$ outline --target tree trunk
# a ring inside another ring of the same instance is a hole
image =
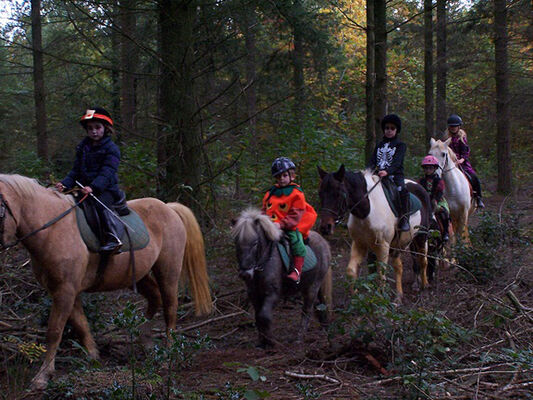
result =
[[[370,161],[376,142],[376,134],[374,118],[375,114],[374,102],[375,78],[375,49],[374,4],[374,0],[367,0],[366,5],[366,9],[367,27],[366,31],[367,35],[366,52],[366,130],[365,153],[365,165]]]
[[[508,39],[507,34],[507,19],[506,0],[494,0],[494,22],[495,44],[495,69],[496,91],[497,144],[498,178],[498,191],[505,193],[510,193],[512,188],[512,171],[510,153],[510,131],[509,108],[509,92],[507,46]]]
[[[31,0],[31,7],[32,32],[33,62],[34,96],[36,120],[37,142],[37,155],[43,161],[47,161],[49,157],[48,153],[47,124],[45,96],[43,57],[42,46],[41,23],[40,12],[41,4],[41,0]]]
[[[197,3],[193,0],[178,1],[168,0],[159,0],[161,64],[160,95],[160,107],[164,133],[166,141],[166,175],[163,183],[164,197],[168,200],[176,200],[180,189],[184,189],[189,196],[184,197],[183,201],[196,210],[197,203],[191,200],[191,196],[198,198],[200,179],[202,144],[199,126],[193,117],[196,109],[192,73],[192,68],[194,41],[193,31],[196,14]],[[191,194],[186,186],[193,190]]]
[[[294,47],[292,54],[293,68],[293,83],[295,92],[294,105],[294,111],[296,126],[298,132],[300,135],[304,127],[302,126],[305,107],[304,64],[304,50],[303,46],[304,40],[302,31],[303,27],[301,22],[295,18],[292,23]],[[300,15],[302,7],[300,0],[295,0],[294,5],[295,11],[294,15]]]
[[[121,63],[121,133],[127,137],[136,130],[136,110],[135,87],[135,72],[138,61],[137,50],[135,45],[136,19],[135,12],[136,0],[120,0],[121,50]]]
[[[114,17],[112,22],[111,39],[112,52],[111,57],[114,68],[111,72],[111,80],[112,84],[111,88],[112,92],[111,95],[112,99],[111,114],[116,124],[122,125],[120,111],[120,74],[119,69],[121,64],[119,55],[120,53],[120,25],[118,21],[120,11],[118,3],[118,0],[113,0],[113,13]]]
[[[447,18],[446,5],[446,0],[437,0],[437,52],[436,75],[436,122],[437,138],[443,138],[447,126],[446,123],[447,118],[446,103],[447,68],[446,43],[447,38],[446,31]]]
[[[374,20],[375,24],[375,71],[376,75],[375,86],[375,132],[381,132],[381,120],[387,112],[387,105],[386,101],[387,89],[386,61],[387,43],[386,16],[386,0],[374,0],[374,6],[375,16]]]
[[[425,130],[426,148],[429,144],[430,140],[433,136],[434,132],[434,96],[433,73],[433,34],[432,9],[433,7],[432,0],[424,0],[424,80],[425,84],[424,88],[425,102],[425,107],[424,111],[425,119]]]
[[[246,53],[246,90],[245,92],[246,98],[248,125],[248,134],[251,139],[251,147],[250,151],[252,155],[254,169],[259,164],[259,152],[256,133],[257,125],[257,119],[255,115],[257,112],[256,74],[256,57],[257,53],[256,42],[256,31],[257,17],[255,7],[252,5],[252,9],[244,9],[243,18]],[[236,169],[236,183],[235,192],[240,198],[240,162],[237,162],[235,167]]]

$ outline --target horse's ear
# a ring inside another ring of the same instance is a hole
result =
[[[232,218],[230,222],[230,226],[233,228],[237,222],[237,219],[236,218]]]
[[[318,174],[319,172],[320,179],[323,179],[326,174],[327,176],[327,172],[324,170],[319,166],[317,166]]]
[[[433,137],[431,138],[430,139],[430,146],[433,147],[433,146],[436,142],[436,141]]]
[[[444,140],[444,145],[445,143],[448,147],[452,139],[451,137],[449,138],[445,141]]]
[[[336,171],[333,175],[336,180],[340,182],[342,182],[344,178],[345,172],[345,168],[344,164],[341,164],[338,171]]]

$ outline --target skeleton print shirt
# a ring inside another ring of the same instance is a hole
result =
[[[397,138],[397,136],[391,139],[385,138],[376,146],[368,167],[372,169],[383,170],[387,171],[388,175],[399,177],[404,175],[403,166],[403,161],[406,150],[406,145]]]

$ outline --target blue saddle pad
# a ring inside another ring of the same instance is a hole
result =
[[[304,264],[302,270],[304,272],[311,270],[317,265],[317,260],[316,256],[314,252],[310,246],[306,245],[306,255],[304,260]],[[277,244],[280,255],[286,270],[289,272],[291,271],[291,262],[289,256],[285,247],[282,243],[278,242]]]
[[[395,187],[387,185],[382,185],[383,189],[388,202],[395,216],[399,218],[400,214],[397,208],[397,204],[395,202],[395,197],[398,193]],[[409,211],[408,215],[411,215],[420,210],[422,206],[421,202],[417,196],[412,193],[409,193]],[[393,193],[394,190],[397,193]]]
[[[125,231],[120,239],[123,244],[119,252],[124,252],[129,251],[131,246],[135,250],[139,250],[145,248],[148,244],[150,240],[150,236],[144,223],[137,213],[130,209],[130,213],[119,218],[132,229],[128,229],[132,243],[129,240]],[[99,252],[101,245],[99,240],[88,224],[84,214],[80,207],[76,207],[76,216],[79,230],[83,240],[91,252]]]

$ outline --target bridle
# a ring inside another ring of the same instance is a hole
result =
[[[335,225],[340,224],[345,217],[348,211],[347,206],[347,193],[344,185],[342,182],[341,187],[341,199],[338,203],[338,211],[327,207],[322,207],[320,211],[321,213],[325,212],[333,216],[335,220]]]
[[[440,168],[441,168],[443,174],[452,170],[458,167],[456,166],[458,165],[454,165],[453,167],[446,169],[446,166],[449,165],[449,156],[448,151],[445,156],[445,159],[443,167],[440,167],[440,164],[439,167]]]
[[[15,225],[18,226],[18,223],[7,201],[4,197],[2,193],[0,193],[0,251],[2,252],[7,250],[17,245],[24,240],[33,235],[45,229],[46,229],[60,220],[70,213],[74,208],[78,206],[86,199],[88,195],[84,195],[81,199],[68,209],[56,217],[46,223],[40,227],[32,231],[20,238],[17,238],[14,242],[6,244],[4,241],[5,225],[7,214],[11,215],[11,216],[15,222]]]

